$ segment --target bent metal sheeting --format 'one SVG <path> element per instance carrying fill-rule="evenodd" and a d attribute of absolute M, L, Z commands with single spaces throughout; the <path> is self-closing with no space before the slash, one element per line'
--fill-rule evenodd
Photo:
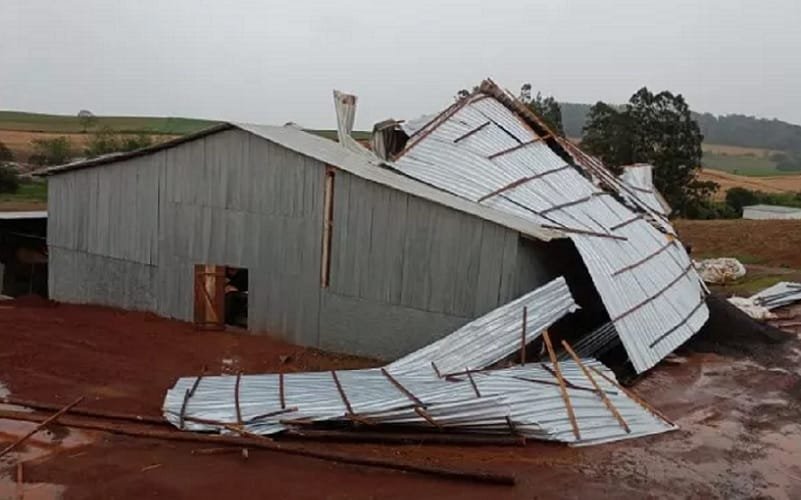
<path fill-rule="evenodd" d="M 408 176 L 488 207 L 527 219 L 544 227 L 560 230 L 568 234 L 579 251 L 636 371 L 643 372 L 652 367 L 699 330 L 709 317 L 700 281 L 686 252 L 672 234 L 664 234 L 606 192 L 595 186 L 576 168 L 554 152 L 549 144 L 550 137 L 538 134 L 530 124 L 496 93 L 482 91 L 465 98 L 413 133 L 404 151 L 394 159 L 393 168 Z"/>
<path fill-rule="evenodd" d="M 669 431 L 676 427 L 622 390 L 616 383 L 612 372 L 594 359 L 560 362 L 558 371 L 552 363 L 536 363 L 495 370 L 482 370 L 503 358 L 521 346 L 523 308 L 527 308 L 526 325 L 532 339 L 558 319 L 577 308 L 563 278 L 558 279 L 474 321 L 443 339 L 383 368 L 324 372 L 230 376 L 184 377 L 178 380 L 165 396 L 163 408 L 165 418 L 177 427 L 189 430 L 273 434 L 300 425 L 329 422 L 432 428 L 494 435 L 510 433 L 531 438 L 564 442 L 574 445 L 589 445 Z M 438 366 L 454 372 L 447 376 Z"/>

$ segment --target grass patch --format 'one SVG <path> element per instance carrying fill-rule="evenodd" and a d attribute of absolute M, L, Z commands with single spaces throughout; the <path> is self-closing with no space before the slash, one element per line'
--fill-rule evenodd
<path fill-rule="evenodd" d="M 718 291 L 723 291 L 728 294 L 732 294 L 745 297 L 748 297 L 774 285 L 779 282 L 788 280 L 788 275 L 766 275 L 750 278 L 747 274 L 744 278 L 733 283 L 723 286 L 715 287 Z"/>
<path fill-rule="evenodd" d="M 798 174 L 798 172 L 793 172 L 781 171 L 776 169 L 776 163 L 766 156 L 745 154 L 737 155 L 732 155 L 709 151 L 704 151 L 702 161 L 704 168 L 708 168 L 728 172 L 734 174 L 748 176 L 764 176 L 787 175 Z"/>
<path fill-rule="evenodd" d="M 195 132 L 214 125 L 219 122 L 208 120 L 174 117 L 137 117 L 115 116 L 98 116 L 93 129 L 109 127 L 119 133 L 139 133 L 180 135 Z M 44 114 L 9 111 L 0 111 L 0 129 L 7 130 L 58 133 L 81 133 L 85 130 L 77 116 Z"/>
<path fill-rule="evenodd" d="M 0 193 L 0 202 L 47 202 L 47 185 L 46 181 L 40 181 L 28 180 L 26 181 L 22 181 L 17 192 L 15 193 Z"/>

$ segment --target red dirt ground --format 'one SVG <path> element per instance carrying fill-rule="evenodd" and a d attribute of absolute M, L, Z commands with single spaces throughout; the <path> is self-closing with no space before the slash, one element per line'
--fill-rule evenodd
<path fill-rule="evenodd" d="M 71 446 L 46 447 L 38 454 L 35 441 L 20 450 L 24 463 L 25 498 L 52 498 L 62 489 L 64 498 L 403 498 L 709 498 L 801 498 L 801 397 L 800 342 L 776 345 L 776 356 L 768 367 L 746 357 L 735 358 L 685 351 L 674 362 L 664 362 L 640 381 L 634 389 L 679 424 L 679 431 L 643 439 L 587 448 L 575 448 L 531 442 L 525 447 L 494 447 L 474 448 L 422 445 L 339 444 L 303 442 L 302 447 L 417 463 L 512 473 L 519 483 L 514 487 L 477 485 L 251 450 L 247 461 L 238 455 L 198 456 L 190 451 L 209 446 L 119 436 L 52 426 L 44 438 L 60 443 L 71 438 Z M 375 366 L 375 361 L 327 354 L 240 332 L 196 332 L 191 325 L 139 313 L 127 313 L 104 308 L 51 304 L 34 298 L 0 303 L 0 380 L 15 397 L 64 404 L 85 393 L 89 406 L 101 409 L 158 415 L 164 392 L 180 376 L 198 373 L 205 364 L 212 373 L 241 370 L 248 372 Z M 13 465 L 16 453 L 0 464 L 0 497 L 13 495 Z M 5 444 L 31 426 L 0 419 L 0 443 Z M 283 364 L 280 355 L 292 358 Z"/>

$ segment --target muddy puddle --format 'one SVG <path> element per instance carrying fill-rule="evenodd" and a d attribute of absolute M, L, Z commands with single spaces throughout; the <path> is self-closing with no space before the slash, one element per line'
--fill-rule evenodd
<path fill-rule="evenodd" d="M 26 482 L 24 478 L 25 464 L 31 464 L 46 460 L 56 455 L 68 456 L 75 453 L 80 453 L 80 449 L 96 441 L 97 434 L 54 425 L 36 433 L 16 448 L 0 458 L 0 499 L 23 498 L 30 500 L 60 499 L 65 489 L 62 485 Z M 0 450 L 36 428 L 37 423 L 0 418 Z M 0 404 L 0 409 L 18 412 L 30 412 L 31 410 L 22 406 L 7 404 Z M 19 484 L 17 477 L 19 463 L 22 463 L 23 482 Z M 0 383 L 0 398 L 8 395 L 7 389 Z"/>

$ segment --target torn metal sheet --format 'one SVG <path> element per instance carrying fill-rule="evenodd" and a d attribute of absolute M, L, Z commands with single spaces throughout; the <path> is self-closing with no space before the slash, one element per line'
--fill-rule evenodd
<path fill-rule="evenodd" d="M 548 136 L 541 136 L 519 115 L 512 111 L 493 94 L 479 92 L 461 102 L 458 108 L 433 121 L 411 138 L 404 154 L 394 160 L 394 168 L 411 177 L 482 205 L 529 220 L 543 227 L 561 230 L 571 238 L 583 260 L 636 371 L 640 373 L 652 367 L 699 330 L 708 318 L 700 280 L 685 250 L 673 235 L 662 232 L 587 179 L 579 169 L 570 167 L 552 148 Z"/>
<path fill-rule="evenodd" d="M 178 428 L 197 431 L 234 432 L 238 429 L 255 434 L 274 434 L 296 426 L 327 422 L 424 428 L 495 435 L 507 434 L 580 445 L 594 444 L 670 431 L 676 427 L 617 386 L 613 373 L 594 359 L 569 360 L 558 363 L 533 363 L 496 370 L 484 370 L 519 348 L 523 342 L 522 311 L 526 309 L 526 342 L 576 307 L 562 277 L 547 285 L 493 311 L 437 342 L 383 368 L 283 374 L 187 377 L 179 379 L 165 396 L 163 411 L 166 419 Z"/>
<path fill-rule="evenodd" d="M 789 305 L 801 301 L 801 283 L 789 282 L 780 282 L 750 297 L 750 301 L 756 304 L 764 307 L 770 310 Z"/>

